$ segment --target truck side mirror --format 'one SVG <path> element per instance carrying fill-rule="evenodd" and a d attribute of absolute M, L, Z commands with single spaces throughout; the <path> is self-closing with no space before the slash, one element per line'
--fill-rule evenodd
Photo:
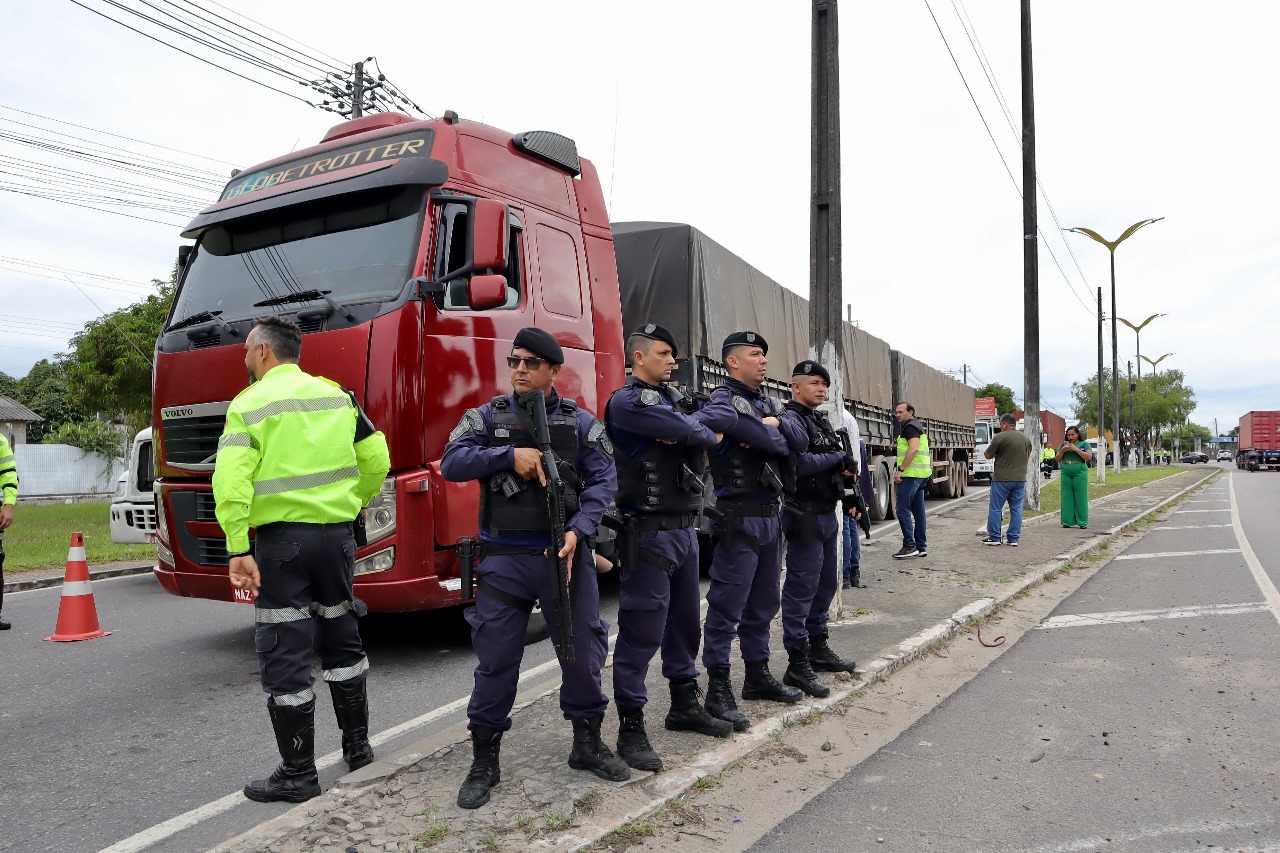
<path fill-rule="evenodd" d="M 509 244 L 509 222 L 507 204 L 493 199 L 477 199 L 473 218 L 471 246 L 473 268 L 477 270 L 505 271 L 507 267 L 507 248 Z"/>
<path fill-rule="evenodd" d="M 188 244 L 183 244 L 178 247 L 177 258 L 177 262 L 179 270 L 185 269 L 189 258 L 195 246 Z"/>
<path fill-rule="evenodd" d="M 495 274 L 487 275 L 474 275 L 470 278 L 467 289 L 467 298 L 469 306 L 474 310 L 489 310 L 503 306 L 507 299 L 507 282 L 504 276 Z"/>

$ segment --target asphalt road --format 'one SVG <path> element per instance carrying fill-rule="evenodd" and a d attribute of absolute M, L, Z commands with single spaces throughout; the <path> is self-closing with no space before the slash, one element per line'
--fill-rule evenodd
<path fill-rule="evenodd" d="M 89 642 L 46 644 L 56 619 L 60 587 L 6 595 L 5 612 L 15 628 L 0 637 L 4 663 L 5 700 L 0 708 L 0 742 L 5 743 L 0 803 L 0 851 L 89 851 L 178 853 L 209 848 L 289 809 L 290 805 L 250 803 L 238 793 L 245 782 L 268 774 L 278 760 L 258 679 L 250 606 L 171 597 L 148 574 L 93 582 L 100 623 L 112 635 Z M 370 662 L 371 727 L 379 754 L 387 756 L 462 720 L 475 662 L 460 610 L 408 615 L 369 615 L 360 624 Z M 326 788 L 347 770 L 333 753 L 341 747 L 326 692 L 321 685 L 317 703 L 317 757 L 331 756 L 319 775 Z M 523 673 L 554 660 L 549 642 L 526 647 Z M 602 612 L 616 625 L 616 581 L 612 575 L 602 581 Z M 876 525 L 875 536 L 895 536 L 896 521 Z M 929 501 L 930 511 L 946 506 L 943 501 Z M 174 833 L 175 818 L 190 826 Z M 543 669 L 535 682 L 556 674 Z M 378 744 L 393 729 L 400 732 Z"/>
<path fill-rule="evenodd" d="M 1274 736 L 1280 683 L 1274 672 L 1280 653 L 1280 557 L 1280 474 L 1230 471 L 1096 573 L 993 665 L 759 841 L 753 851 L 791 851 L 797 844 L 848 851 L 1106 851 L 1280 850 L 1280 812 L 1277 808 L 1280 744 Z M 1236 518 L 1256 556 L 1255 564 L 1236 535 Z"/>

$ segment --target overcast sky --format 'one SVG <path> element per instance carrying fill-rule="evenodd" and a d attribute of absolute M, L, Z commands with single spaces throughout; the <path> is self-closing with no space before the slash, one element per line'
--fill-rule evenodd
<path fill-rule="evenodd" d="M 1269 347 L 1280 337 L 1280 311 L 1271 310 L 1277 271 L 1274 80 L 1280 79 L 1280 4 L 1268 1 L 1079 0 L 1033 4 L 1038 171 L 1059 224 L 1040 195 L 1041 386 L 1044 405 L 1070 417 L 1070 385 L 1095 373 L 1095 288 L 1110 302 L 1107 251 L 1057 227 L 1088 226 L 1113 239 L 1136 220 L 1163 216 L 1116 251 L 1118 315 L 1136 322 L 1163 311 L 1142 333 L 1142 354 L 1184 371 L 1200 402 L 1193 419 L 1226 433 L 1244 411 L 1280 407 Z M 624 4 L 562 0 L 367 4 L 230 0 L 229 6 L 345 65 L 374 54 L 389 78 L 432 115 L 448 109 L 511 131 L 550 129 L 571 136 L 600 172 L 613 219 L 690 222 L 787 287 L 808 294 L 810 3 L 666 0 Z M 1022 203 L 1000 155 L 1020 182 L 1020 103 L 1018 3 L 1014 0 L 846 2 L 840 6 L 845 300 L 864 329 L 939 369 L 970 369 L 970 383 L 1001 382 L 1023 394 Z M 85 321 L 144 296 L 147 280 L 168 275 L 187 214 L 117 206 L 139 220 L 4 191 L 34 183 L 64 191 L 67 175 L 35 170 L 38 163 L 172 191 L 176 207 L 213 199 L 228 172 L 316 142 L 337 117 L 178 53 L 66 0 L 8 4 L 0 72 L 0 370 L 19 377 L 39 358 L 51 357 Z M 51 139 L 57 131 L 184 164 L 182 184 L 105 168 L 17 142 L 15 133 Z M 1011 113 L 1006 119 L 960 17 L 967 16 Z M 216 61 L 303 98 L 308 90 L 230 59 Z M 97 0 L 80 1 L 175 43 L 179 39 Z M 979 116 L 930 14 L 930 6 L 982 111 Z M 1135 360 L 1134 333 L 1120 326 L 1120 361 Z M 112 138 L 25 114 L 34 113 L 139 140 Z M 238 20 L 213 0 L 196 0 L 204 9 Z"/>

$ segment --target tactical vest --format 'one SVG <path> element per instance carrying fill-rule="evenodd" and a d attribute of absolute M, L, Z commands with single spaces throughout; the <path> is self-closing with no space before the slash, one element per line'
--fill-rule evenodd
<path fill-rule="evenodd" d="M 798 478 L 794 496 L 797 501 L 829 502 L 833 503 L 843 495 L 843 479 L 841 466 L 836 467 Z M 807 430 L 809 441 L 809 452 L 816 454 L 837 453 L 842 451 L 842 446 L 837 435 L 820 415 L 801 405 L 799 409 L 794 406 L 787 406 L 800 415 Z"/>
<path fill-rule="evenodd" d="M 717 491 L 723 490 L 725 498 L 742 497 L 767 494 L 779 495 L 793 491 L 795 486 L 794 466 L 790 456 L 779 456 L 754 449 L 745 448 L 738 442 L 726 437 L 724 452 L 714 454 L 712 460 L 712 473 Z M 734 394 L 734 407 L 741 417 L 761 417 L 758 410 L 744 397 Z M 781 415 L 781 407 L 765 397 L 770 416 Z"/>
<path fill-rule="evenodd" d="M 480 528 L 496 536 L 511 531 L 548 531 L 550 526 L 546 514 L 544 491 L 536 481 L 526 481 L 511 470 L 481 480 Z M 564 485 L 565 521 L 578 511 L 578 493 L 580 489 L 580 476 L 576 468 L 578 436 L 577 404 L 561 396 L 557 412 L 547 416 L 552 447 Z M 507 396 L 497 396 L 490 401 L 492 409 L 488 437 L 490 447 L 536 447 L 533 438 L 525 428 Z"/>
<path fill-rule="evenodd" d="M 701 509 L 706 462 L 705 448 L 682 445 L 671 445 L 651 440 L 638 456 L 631 458 L 621 452 L 614 454 L 618 480 L 618 491 L 614 500 L 619 506 L 643 514 L 681 514 L 697 512 Z M 668 388 L 652 389 L 642 386 L 646 390 L 662 394 L 679 411 Z"/>

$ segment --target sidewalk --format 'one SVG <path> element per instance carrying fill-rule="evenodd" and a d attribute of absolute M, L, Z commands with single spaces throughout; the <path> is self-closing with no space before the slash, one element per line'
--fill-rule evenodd
<path fill-rule="evenodd" d="M 657 661 L 650 668 L 647 729 L 668 769 L 658 774 L 635 771 L 629 783 L 608 783 L 565 765 L 572 734 L 557 705 L 558 670 L 552 667 L 541 684 L 531 685 L 518 696 L 513 727 L 502 743 L 502 780 L 488 805 L 472 812 L 457 808 L 454 798 L 472 760 L 463 711 L 452 728 L 342 778 L 332 790 L 215 848 L 218 853 L 333 851 L 491 851 L 539 849 L 573 850 L 589 844 L 687 791 L 696 783 L 770 743 L 770 735 L 799 715 L 832 705 L 901 668 L 1083 554 L 1105 546 L 1113 535 L 1219 475 L 1217 470 L 1192 469 L 1115 495 L 1090 506 L 1090 530 L 1060 528 L 1055 514 L 1028 522 L 1019 548 L 982 546 L 975 531 L 986 522 L 986 495 L 932 506 L 928 522 L 929 557 L 895 562 L 889 556 L 900 542 L 896 528 L 888 529 L 862 550 L 862 577 L 867 589 L 847 591 L 843 617 L 831 625 L 831 646 L 859 660 L 857 676 L 823 674 L 833 695 L 788 706 L 764 702 L 740 702 L 752 721 L 751 730 L 720 740 L 662 728 L 670 696 Z M 780 623 L 774 621 L 772 669 L 779 678 L 785 666 Z M 612 749 L 617 733 L 617 713 L 611 705 L 602 734 Z M 733 673 L 739 689 L 744 669 L 735 656 Z M 605 666 L 605 693 L 612 697 L 611 668 Z"/>
<path fill-rule="evenodd" d="M 59 585 L 63 582 L 65 575 L 65 567 L 52 567 L 44 569 L 11 570 L 7 573 L 4 588 L 5 593 L 44 588 Z M 141 562 L 134 560 L 110 562 L 89 566 L 90 580 L 94 580 L 142 573 L 151 571 L 156 562 Z"/>

